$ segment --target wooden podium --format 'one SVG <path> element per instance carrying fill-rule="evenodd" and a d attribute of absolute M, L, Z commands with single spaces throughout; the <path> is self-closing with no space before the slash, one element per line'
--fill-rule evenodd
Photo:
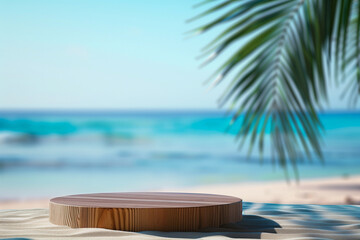
<path fill-rule="evenodd" d="M 195 231 L 206 228 L 214 227 L 218 227 L 223 224 L 237 222 L 241 220 L 242 216 L 242 200 L 238 198 L 228 196 L 207 194 L 176 193 L 154 192 L 131 192 L 127 193 L 108 193 L 86 194 L 73 195 L 54 198 L 50 200 L 50 222 L 59 225 L 65 225 L 74 228 L 102 228 L 129 231 Z"/>

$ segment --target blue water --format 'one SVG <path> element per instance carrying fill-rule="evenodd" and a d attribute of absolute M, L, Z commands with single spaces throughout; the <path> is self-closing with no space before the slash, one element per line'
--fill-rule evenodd
<path fill-rule="evenodd" d="M 264 162 L 260 164 L 256 150 L 251 158 L 246 158 L 247 151 L 238 151 L 234 138 L 235 131 L 224 133 L 231 119 L 218 112 L 68 112 L 0 112 L 0 199 L 47 197 L 67 194 L 93 192 L 157 190 L 208 184 L 233 182 L 275 180 L 284 179 L 284 170 L 272 164 L 266 153 Z M 339 112 L 322 114 L 320 116 L 326 131 L 323 138 L 324 165 L 314 158 L 312 162 L 306 160 L 299 164 L 300 179 L 322 177 L 339 176 L 360 174 L 360 112 Z M 291 176 L 292 170 L 288 169 Z"/>

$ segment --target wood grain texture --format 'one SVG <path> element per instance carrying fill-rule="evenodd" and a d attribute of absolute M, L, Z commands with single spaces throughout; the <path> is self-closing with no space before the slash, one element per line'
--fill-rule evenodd
<path fill-rule="evenodd" d="M 88 194 L 73 195 L 51 199 L 49 206 L 49 221 L 58 225 L 65 225 L 74 228 L 102 228 L 129 231 L 195 231 L 201 229 L 212 227 L 218 227 L 223 224 L 237 222 L 241 220 L 242 216 L 242 200 L 238 198 L 228 196 L 205 194 L 141 192 L 135 193 L 110 193 Z"/>

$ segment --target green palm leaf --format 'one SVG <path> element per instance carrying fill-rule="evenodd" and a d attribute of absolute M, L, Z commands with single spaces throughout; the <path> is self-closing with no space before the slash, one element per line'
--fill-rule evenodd
<path fill-rule="evenodd" d="M 332 79 L 341 79 L 349 85 L 347 94 L 352 104 L 356 103 L 360 87 L 360 47 L 359 43 L 360 29 L 360 0 L 235 0 L 231 1 L 206 1 L 198 5 L 213 4 L 208 10 L 192 19 L 193 20 L 212 14 L 217 14 L 214 20 L 194 30 L 195 33 L 204 33 L 216 27 L 223 27 L 223 31 L 202 50 L 209 56 L 205 63 L 212 61 L 227 51 L 232 53 L 220 66 L 215 73 L 217 76 L 213 82 L 214 87 L 226 78 L 231 82 L 219 100 L 220 106 L 228 104 L 233 115 L 232 124 L 241 121 L 237 136 L 242 146 L 249 141 L 248 153 L 251 154 L 256 145 L 261 155 L 264 150 L 264 140 L 265 132 L 269 131 L 274 159 L 286 170 L 289 163 L 292 165 L 297 176 L 297 160 L 316 156 L 322 160 L 321 141 L 322 126 L 316 112 L 327 98 L 327 86 Z M 337 78 L 331 75 L 331 61 L 335 61 Z"/>

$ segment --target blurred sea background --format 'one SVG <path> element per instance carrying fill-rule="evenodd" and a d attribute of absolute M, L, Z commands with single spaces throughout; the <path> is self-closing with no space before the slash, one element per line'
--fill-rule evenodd
<path fill-rule="evenodd" d="M 48 197 L 76 193 L 156 190 L 183 187 L 234 182 L 284 180 L 284 172 L 280 167 L 273 165 L 267 149 L 264 160 L 261 164 L 256 149 L 251 157 L 247 158 L 247 151 L 238 151 L 238 145 L 234 140 L 237 126 L 226 132 L 230 119 L 222 111 L 193 111 L 91 111 L 75 112 L 47 111 L 1 111 L 0 119 L 0 200 L 7 200 Z M 324 126 L 323 149 L 325 162 L 321 163 L 318 159 L 306 159 L 298 165 L 301 179 L 354 175 L 360 173 L 360 112 L 327 112 L 319 115 Z M 289 173 L 293 175 L 293 170 L 289 167 Z"/>

